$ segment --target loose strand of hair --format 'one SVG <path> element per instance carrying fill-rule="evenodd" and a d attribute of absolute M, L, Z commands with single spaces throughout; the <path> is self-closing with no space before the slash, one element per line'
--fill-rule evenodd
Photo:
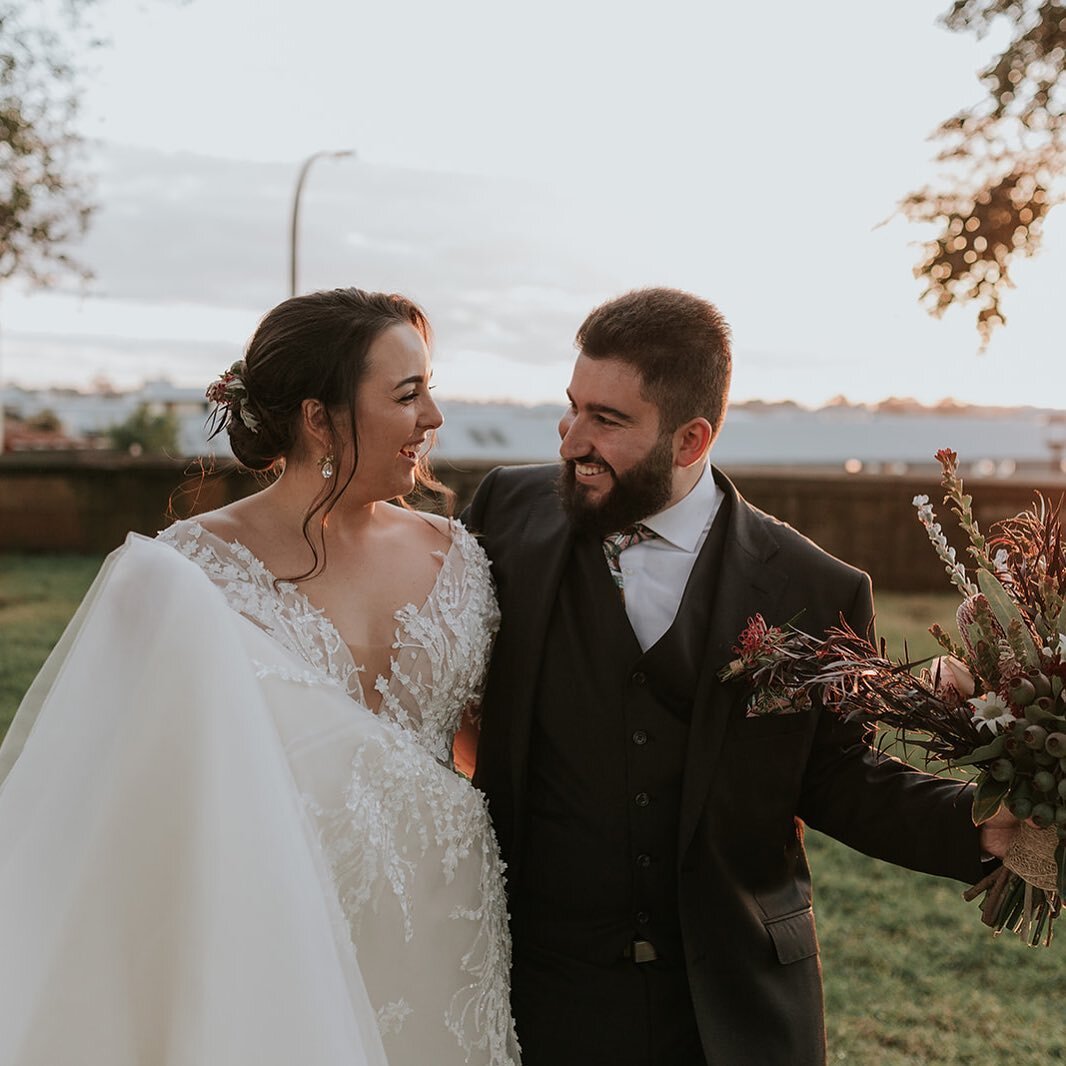
<path fill-rule="evenodd" d="M 350 417 L 352 426 L 353 460 L 352 467 L 343 483 L 332 481 L 316 499 L 304 517 L 301 528 L 303 538 L 310 548 L 314 561 L 312 567 L 301 574 L 290 578 L 280 579 L 295 583 L 319 576 L 325 570 L 327 563 L 327 550 L 325 538 L 326 523 L 331 512 L 354 478 L 358 464 L 358 445 L 355 434 L 354 412 Z M 319 511 L 323 511 L 319 525 L 319 533 L 321 545 L 321 559 L 310 532 L 311 523 Z M 331 430 L 333 454 L 337 453 L 337 437 Z"/>

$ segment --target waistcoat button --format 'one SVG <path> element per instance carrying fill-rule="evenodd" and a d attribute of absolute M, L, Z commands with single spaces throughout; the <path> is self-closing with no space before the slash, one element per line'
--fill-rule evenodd
<path fill-rule="evenodd" d="M 645 792 L 639 792 L 635 798 L 635 802 L 638 807 L 647 807 L 650 802 L 650 796 Z"/>
<path fill-rule="evenodd" d="M 632 735 L 632 740 L 634 744 L 643 745 L 647 743 L 648 739 L 648 735 L 646 731 L 637 729 Z"/>

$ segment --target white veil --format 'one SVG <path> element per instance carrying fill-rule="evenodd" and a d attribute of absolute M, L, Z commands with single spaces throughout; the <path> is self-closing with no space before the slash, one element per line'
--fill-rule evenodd
<path fill-rule="evenodd" d="M 293 775 L 283 736 L 256 672 L 254 644 L 269 639 L 232 610 L 201 570 L 167 546 L 133 534 L 109 559 L 25 699 L 0 754 L 0 1066 L 137 1066 L 147 1062 L 169 1066 L 384 1065 L 385 1056 L 346 922 Z M 334 729 L 335 701 L 309 705 L 301 730 Z"/>

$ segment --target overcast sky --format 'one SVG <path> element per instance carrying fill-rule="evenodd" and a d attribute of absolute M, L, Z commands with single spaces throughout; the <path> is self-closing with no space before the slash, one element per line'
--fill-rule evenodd
<path fill-rule="evenodd" d="M 592 305 L 629 287 L 668 283 L 716 301 L 733 325 L 737 353 L 734 397 L 822 402 L 837 393 L 868 402 L 890 395 L 1066 406 L 1063 336 L 1058 313 L 1066 261 L 1066 223 L 1053 213 L 1042 255 L 1016 270 L 1017 288 L 1004 301 L 1009 323 L 979 357 L 972 308 L 933 320 L 916 304 L 920 286 L 910 275 L 923 231 L 891 216 L 898 199 L 933 175 L 928 134 L 942 118 L 979 97 L 975 73 L 997 44 L 949 33 L 935 23 L 947 0 L 864 5 L 835 0 L 755 3 L 540 0 L 534 6 L 469 0 L 366 3 L 347 0 L 101 0 L 99 22 L 111 45 L 93 54 L 82 120 L 98 182 L 99 214 L 81 254 L 97 275 L 87 295 L 2 293 L 0 377 L 26 384 L 85 383 L 102 374 L 121 385 L 163 375 L 182 383 L 205 383 L 236 356 L 260 314 L 288 294 L 288 214 L 299 162 L 318 149 L 355 149 L 358 158 L 316 162 L 303 198 L 301 289 L 351 284 L 404 291 L 424 304 L 437 329 L 437 382 L 442 395 L 558 401 L 567 384 L 574 331 Z"/>

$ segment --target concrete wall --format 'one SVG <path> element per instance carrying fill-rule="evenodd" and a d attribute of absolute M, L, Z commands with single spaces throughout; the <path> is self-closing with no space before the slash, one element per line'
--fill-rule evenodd
<path fill-rule="evenodd" d="M 130 529 L 150 536 L 169 523 L 168 515 L 182 517 L 210 510 L 259 488 L 258 480 L 223 463 L 205 477 L 196 463 L 84 453 L 7 455 L 0 458 L 0 551 L 104 553 L 119 545 Z M 843 474 L 782 468 L 737 468 L 729 471 L 742 494 L 752 503 L 782 519 L 833 553 L 869 571 L 879 589 L 949 591 L 946 576 L 915 516 L 911 500 L 917 494 L 927 494 L 936 506 L 953 545 L 961 552 L 965 546 L 945 507 L 939 505 L 943 492 L 933 478 Z M 1062 478 L 1039 483 L 995 480 L 971 482 L 977 518 L 985 529 L 995 520 L 1015 514 L 1029 504 L 1038 488 L 1057 501 L 1066 487 Z M 469 498 L 489 464 L 441 462 L 436 474 L 457 493 L 459 510 Z"/>

